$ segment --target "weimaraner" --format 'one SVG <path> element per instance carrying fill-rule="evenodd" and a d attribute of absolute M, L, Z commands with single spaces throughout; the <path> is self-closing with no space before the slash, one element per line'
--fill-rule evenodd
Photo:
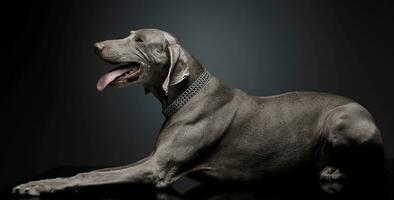
<path fill-rule="evenodd" d="M 367 170 L 367 166 L 381 165 L 384 156 L 382 139 L 378 129 L 368 111 L 353 100 L 332 94 L 312 92 L 291 92 L 283 94 L 263 97 L 251 96 L 241 90 L 229 87 L 211 74 L 179 44 L 178 40 L 168 33 L 157 29 L 142 29 L 130 32 L 129 36 L 123 39 L 111 40 L 95 43 L 95 51 L 101 58 L 117 67 L 101 77 L 96 85 L 99 92 L 109 85 L 116 87 L 123 87 L 133 84 L 142 84 L 146 92 L 150 92 L 161 102 L 166 119 L 161 128 L 157 143 L 152 153 L 144 159 L 127 166 L 98 170 L 69 177 L 34 181 L 14 187 L 13 193 L 36 195 L 89 186 L 128 183 L 142 183 L 151 184 L 158 188 L 165 188 L 185 175 L 202 182 L 245 183 L 263 180 L 278 175 L 297 173 L 316 173 L 316 180 L 336 180 L 348 177 L 351 172 Z"/>

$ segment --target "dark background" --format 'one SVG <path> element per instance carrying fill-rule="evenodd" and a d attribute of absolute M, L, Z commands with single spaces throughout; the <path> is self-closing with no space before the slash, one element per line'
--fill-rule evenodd
<path fill-rule="evenodd" d="M 334 93 L 352 98 L 364 106 L 373 114 L 384 138 L 387 159 L 394 157 L 394 127 L 393 120 L 394 106 L 392 69 L 394 65 L 393 18 L 393 6 L 384 1 L 362 4 L 357 1 L 296 1 L 292 0 L 252 1 L 165 1 L 155 0 L 93 1 L 70 0 L 66 1 L 26 1 L 2 5 L 1 20 L 1 84 L 0 187 L 12 185 L 21 180 L 55 167 L 67 165 L 98 166 L 123 165 L 137 160 L 147 155 L 152 149 L 162 120 L 160 104 L 150 95 L 146 97 L 141 86 L 122 89 L 109 88 L 100 93 L 96 91 L 95 86 L 98 77 L 111 68 L 94 54 L 92 44 L 100 40 L 126 37 L 130 30 L 142 28 L 158 28 L 168 31 L 178 37 L 185 48 L 200 60 L 209 71 L 232 86 L 240 88 L 253 95 L 269 95 L 298 90 L 310 90 Z"/>

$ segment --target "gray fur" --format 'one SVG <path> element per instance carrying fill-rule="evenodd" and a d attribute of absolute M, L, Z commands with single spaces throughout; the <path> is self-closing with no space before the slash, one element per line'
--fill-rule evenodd
<path fill-rule="evenodd" d="M 220 80 L 212 76 L 208 83 L 181 109 L 163 123 L 157 143 L 152 153 L 144 159 L 129 166 L 99 170 L 80 174 L 72 177 L 35 181 L 16 186 L 13 191 L 20 194 L 36 195 L 87 186 L 121 183 L 149 183 L 158 188 L 167 187 L 183 176 L 187 175 L 200 181 L 246 182 L 263 180 L 267 177 L 308 171 L 318 173 L 322 171 L 321 179 L 333 179 L 346 177 L 343 173 L 367 164 L 380 162 L 383 157 L 382 140 L 379 132 L 371 116 L 366 109 L 352 100 L 331 94 L 312 92 L 292 92 L 279 95 L 262 97 L 250 96 L 241 90 L 228 87 Z M 164 108 L 197 79 L 203 70 L 199 62 L 184 49 L 173 36 L 163 31 L 154 29 L 143 29 L 131 32 L 128 38 L 100 42 L 95 45 L 98 54 L 105 60 L 112 63 L 139 62 L 144 72 L 135 80 L 128 80 L 111 86 L 120 87 L 137 83 L 141 84 L 159 100 Z M 137 38 L 142 37 L 142 41 Z"/>

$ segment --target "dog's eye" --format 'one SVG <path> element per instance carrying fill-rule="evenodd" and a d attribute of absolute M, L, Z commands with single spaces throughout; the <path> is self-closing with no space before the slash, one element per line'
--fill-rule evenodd
<path fill-rule="evenodd" d="M 139 43 L 145 42 L 142 40 L 143 39 L 139 37 L 134 40 Z"/>

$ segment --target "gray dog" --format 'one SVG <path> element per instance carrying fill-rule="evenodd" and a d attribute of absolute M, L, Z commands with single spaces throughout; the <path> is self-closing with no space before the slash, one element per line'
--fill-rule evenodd
<path fill-rule="evenodd" d="M 251 96 L 241 90 L 228 87 L 204 69 L 200 63 L 185 50 L 173 36 L 166 32 L 154 29 L 143 29 L 131 32 L 129 36 L 123 39 L 102 41 L 95 44 L 96 53 L 107 62 L 119 66 L 100 78 L 96 88 L 101 91 L 108 85 L 116 87 L 124 87 L 131 84 L 142 84 L 146 92 L 150 92 L 161 102 L 166 119 L 161 128 L 157 143 L 153 152 L 146 158 L 127 166 L 99 170 L 78 174 L 72 177 L 51 179 L 30 182 L 14 187 L 13 192 L 21 194 L 37 195 L 69 189 L 76 189 L 87 186 L 129 183 L 147 183 L 159 188 L 167 187 L 185 175 L 202 182 L 244 183 L 263 180 L 273 177 L 302 172 L 315 174 L 322 180 L 336 180 L 345 178 L 357 171 L 362 173 L 374 166 L 382 165 L 383 156 L 382 139 L 372 117 L 366 109 L 350 99 L 329 94 L 312 92 L 292 92 L 279 95 L 263 97 Z"/>

